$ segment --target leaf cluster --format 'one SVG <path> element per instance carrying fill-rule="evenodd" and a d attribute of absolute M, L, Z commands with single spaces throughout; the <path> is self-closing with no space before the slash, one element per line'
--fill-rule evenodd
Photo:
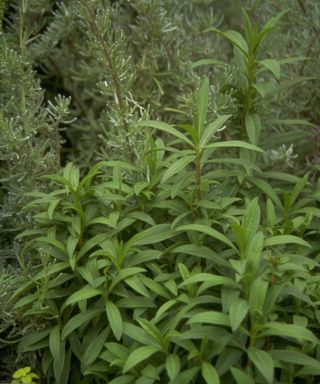
<path fill-rule="evenodd" d="M 147 173 L 142 174 L 139 166 L 119 160 L 99 162 L 81 179 L 79 169 L 69 162 L 62 173 L 48 176 L 58 187 L 50 193 L 34 192 L 29 195 L 35 199 L 26 206 L 35 212 L 36 228 L 18 235 L 29 239 L 21 256 L 21 264 L 24 265 L 24 255 L 32 254 L 32 269 L 24 267 L 25 275 L 17 280 L 17 290 L 13 297 L 16 309 L 39 325 L 39 329 L 23 336 L 18 347 L 21 352 L 40 351 L 42 372 L 48 383 L 53 376 L 56 383 L 78 382 L 117 383 L 271 383 L 293 382 L 298 378 L 311 381 L 319 376 L 318 292 L 317 261 L 312 256 L 317 242 L 312 227 L 317 224 L 318 210 L 313 204 L 313 191 L 307 179 L 284 174 L 268 175 L 270 182 L 248 161 L 237 158 L 230 162 L 228 180 L 208 165 L 224 161 L 216 156 L 222 148 L 241 148 L 259 153 L 264 151 L 252 144 L 242 141 L 220 141 L 219 131 L 228 121 L 228 116 L 222 116 L 212 122 L 207 122 L 208 82 L 206 78 L 196 94 L 192 125 L 174 126 L 158 121 L 143 121 L 138 124 L 146 129 L 154 128 L 170 135 L 174 139 L 166 143 L 157 137 L 145 155 Z M 274 188 L 278 177 L 286 180 L 282 187 Z M 291 192 L 283 190 L 288 182 L 291 186 Z M 243 170 L 242 175 L 235 170 L 240 164 Z"/>

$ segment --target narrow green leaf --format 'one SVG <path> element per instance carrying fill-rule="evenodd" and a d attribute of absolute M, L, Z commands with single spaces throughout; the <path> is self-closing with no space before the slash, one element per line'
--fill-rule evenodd
<path fill-rule="evenodd" d="M 320 342 L 315 335 L 309 330 L 301 326 L 292 324 L 288 324 L 276 322 L 270 322 L 265 324 L 264 325 L 264 329 L 259 335 L 259 337 L 263 337 L 271 335 L 272 336 L 277 336 L 285 338 L 287 337 L 292 338 L 298 341 L 305 340 L 314 343 L 318 344 Z"/>
<path fill-rule="evenodd" d="M 109 323 L 111 328 L 114 335 L 118 341 L 121 339 L 123 331 L 123 323 L 121 314 L 119 310 L 116 305 L 112 302 L 107 300 L 106 305 L 106 312 Z"/>
<path fill-rule="evenodd" d="M 49 345 L 50 351 L 52 355 L 55 360 L 59 359 L 60 354 L 61 350 L 60 332 L 60 328 L 58 325 L 51 329 L 49 340 Z"/>
<path fill-rule="evenodd" d="M 130 244 L 135 245 L 143 245 L 152 244 L 164 241 L 164 240 L 177 236 L 176 232 L 171 230 L 171 225 L 169 224 L 158 224 L 139 233 L 135 235 L 129 240 Z"/>
<path fill-rule="evenodd" d="M 51 201 L 48 208 L 48 216 L 50 220 L 53 220 L 53 215 L 55 210 L 59 203 L 60 203 L 61 199 L 57 199 L 52 201 Z"/>
<path fill-rule="evenodd" d="M 75 330 L 83 325 L 89 321 L 97 317 L 102 313 L 102 309 L 88 309 L 84 312 L 78 313 L 78 314 L 70 318 L 63 328 L 61 336 L 62 340 L 66 338 L 68 336 Z"/>
<path fill-rule="evenodd" d="M 267 281 L 263 280 L 262 276 L 258 276 L 251 285 L 250 289 L 249 298 L 249 305 L 250 311 L 253 315 L 256 311 L 257 312 L 261 315 L 263 315 L 263 309 L 267 294 L 269 285 Z"/>
<path fill-rule="evenodd" d="M 320 364 L 318 360 L 309 356 L 301 351 L 295 350 L 285 349 L 283 350 L 277 349 L 273 350 L 268 351 L 272 357 L 277 360 L 283 361 L 284 362 L 307 367 L 311 367 L 315 368 L 320 369 Z"/>
<path fill-rule="evenodd" d="M 208 59 L 201 59 L 191 64 L 191 68 L 194 69 L 201 66 L 206 65 L 218 65 L 225 66 L 228 64 L 224 62 L 219 60 L 207 58 Z"/>
<path fill-rule="evenodd" d="M 111 283 L 109 288 L 109 292 L 111 292 L 117 284 L 118 284 L 122 281 L 131 276 L 136 275 L 142 272 L 145 272 L 145 269 L 138 267 L 132 267 L 128 268 L 125 268 L 119 271 L 119 272 L 113 279 Z"/>
<path fill-rule="evenodd" d="M 156 224 L 152 216 L 144 212 L 140 211 L 134 211 L 129 213 L 128 213 L 127 217 L 136 219 L 140 221 L 144 222 L 151 225 L 152 226 L 156 225 Z"/>
<path fill-rule="evenodd" d="M 261 258 L 262 252 L 264 245 L 264 237 L 262 232 L 257 232 L 253 237 L 248 246 L 246 253 L 247 265 L 247 269 L 252 272 L 255 273 L 259 265 Z"/>
<path fill-rule="evenodd" d="M 276 235 L 278 236 L 273 236 L 266 239 L 265 241 L 265 245 L 267 246 L 271 246 L 287 244 L 296 244 L 307 247 L 311 248 L 311 245 L 307 242 L 299 237 L 291 235 Z"/>
<path fill-rule="evenodd" d="M 166 357 L 166 369 L 170 380 L 174 380 L 179 373 L 181 368 L 181 364 L 180 359 L 178 355 L 174 353 L 171 354 Z"/>
<path fill-rule="evenodd" d="M 97 359 L 101 352 L 107 339 L 109 331 L 107 327 L 106 327 L 90 341 L 89 345 L 87 345 L 81 358 L 82 371 L 83 371 L 89 368 L 92 363 Z"/>
<path fill-rule="evenodd" d="M 96 246 L 100 245 L 102 242 L 108 238 L 108 235 L 104 233 L 100 233 L 87 240 L 81 248 L 78 254 L 78 258 L 80 259 L 83 255 L 90 251 L 90 250 Z"/>
<path fill-rule="evenodd" d="M 222 242 L 230 247 L 230 248 L 235 249 L 234 245 L 226 236 L 212 228 L 208 226 L 200 224 L 189 224 L 185 225 L 182 225 L 175 229 L 176 232 L 181 231 L 195 231 L 206 234 Z"/>
<path fill-rule="evenodd" d="M 281 65 L 290 64 L 294 64 L 298 62 L 312 60 L 310 57 L 301 56 L 297 56 L 295 57 L 290 57 L 278 60 L 279 64 Z"/>
<path fill-rule="evenodd" d="M 225 32 L 223 32 L 215 28 L 211 28 L 205 31 L 208 32 L 214 32 L 219 34 L 227 39 L 232 45 L 240 50 L 240 51 L 246 55 L 248 54 L 248 47 L 247 43 L 242 35 L 238 32 L 233 30 L 229 30 Z"/>
<path fill-rule="evenodd" d="M 257 48 L 258 46 L 267 34 L 276 26 L 279 21 L 289 10 L 288 9 L 279 13 L 274 17 L 273 17 L 266 22 L 261 31 L 257 36 L 256 40 L 256 44 L 255 47 Z"/>
<path fill-rule="evenodd" d="M 199 368 L 197 367 L 193 367 L 179 373 L 175 379 L 176 380 L 171 381 L 167 384 L 184 384 L 191 383 L 193 379 L 197 374 L 199 372 Z"/>
<path fill-rule="evenodd" d="M 142 328 L 160 344 L 158 345 L 162 345 L 164 341 L 164 337 L 162 335 L 159 329 L 155 326 L 153 322 L 147 320 L 142 318 L 138 318 L 137 321 Z"/>
<path fill-rule="evenodd" d="M 189 324 L 206 323 L 216 325 L 230 326 L 230 321 L 228 316 L 227 315 L 220 312 L 214 311 L 207 311 L 199 313 L 198 313 L 190 317 L 190 318 L 187 323 Z"/>
<path fill-rule="evenodd" d="M 225 141 L 209 144 L 204 147 L 210 149 L 215 148 L 231 148 L 235 147 L 247 149 L 258 152 L 263 153 L 265 153 L 265 151 L 255 145 L 241 141 L 237 140 L 232 140 L 228 141 Z"/>
<path fill-rule="evenodd" d="M 140 344 L 152 346 L 159 351 L 161 347 L 156 339 L 149 334 L 142 328 L 130 323 L 124 322 L 124 334 L 133 340 L 138 342 Z"/>
<path fill-rule="evenodd" d="M 20 308 L 29 304 L 33 302 L 34 301 L 38 300 L 38 296 L 33 293 L 23 297 L 14 304 L 13 308 L 16 309 Z"/>
<path fill-rule="evenodd" d="M 88 285 L 87 285 L 82 288 L 76 292 L 74 293 L 68 298 L 64 304 L 64 307 L 77 303 L 81 302 L 82 300 L 86 300 L 93 297 L 100 295 L 101 295 L 101 291 L 92 287 Z"/>
<path fill-rule="evenodd" d="M 67 251 L 69 258 L 72 258 L 74 255 L 75 250 L 79 240 L 79 237 L 77 237 L 69 236 L 67 240 L 67 247 L 66 245 Z"/>
<path fill-rule="evenodd" d="M 130 375 L 126 374 L 128 375 L 121 375 L 121 376 L 116 378 L 109 382 L 109 384 L 132 384 L 134 380 L 134 376 Z"/>
<path fill-rule="evenodd" d="M 261 124 L 260 119 L 258 114 L 247 114 L 245 118 L 245 125 L 247 133 L 250 143 L 254 145 L 258 145 L 259 141 L 261 128 Z"/>
<path fill-rule="evenodd" d="M 247 204 L 244 218 L 244 222 L 243 225 L 246 231 L 247 235 L 247 239 L 248 243 L 249 243 L 256 233 L 258 229 L 260 221 L 260 209 L 259 205 L 258 198 L 256 197 Z"/>
<path fill-rule="evenodd" d="M 129 371 L 137 365 L 142 362 L 149 358 L 155 353 L 159 350 L 158 349 L 152 346 L 143 346 L 135 349 L 131 352 L 126 361 L 123 367 L 123 373 L 125 373 Z"/>
<path fill-rule="evenodd" d="M 273 384 L 274 374 L 274 364 L 273 359 L 268 352 L 258 349 L 250 347 L 248 350 L 248 354 L 249 358 L 253 363 L 269 384 Z"/>
<path fill-rule="evenodd" d="M 194 161 L 195 156 L 193 155 L 189 156 L 187 156 L 183 157 L 178 160 L 177 160 L 172 164 L 170 166 L 164 173 L 161 179 L 161 183 L 163 183 L 165 182 L 173 176 L 180 172 L 189 164 Z"/>
<path fill-rule="evenodd" d="M 78 167 L 71 163 L 68 163 L 65 167 L 63 173 L 63 177 L 69 181 L 74 191 L 77 189 L 79 182 L 79 178 L 80 172 Z"/>
<path fill-rule="evenodd" d="M 48 244 L 58 249 L 64 253 L 64 254 L 66 253 L 66 249 L 65 245 L 58 240 L 54 238 L 52 238 L 48 236 L 49 237 L 40 237 L 36 239 L 37 242 L 44 243 Z"/>
<path fill-rule="evenodd" d="M 249 307 L 248 302 L 243 299 L 239 298 L 236 298 L 230 306 L 229 311 L 229 315 L 231 328 L 234 333 L 238 328 L 248 313 Z"/>
<path fill-rule="evenodd" d="M 201 365 L 201 367 L 202 375 L 207 384 L 220 384 L 220 381 L 218 373 L 216 369 L 209 363 L 205 361 L 203 361 Z"/>
<path fill-rule="evenodd" d="M 277 80 L 280 80 L 280 76 L 281 70 L 280 65 L 278 61 L 273 59 L 265 59 L 258 62 L 265 67 L 267 69 L 271 71 Z"/>
<path fill-rule="evenodd" d="M 146 121 L 141 121 L 137 123 L 137 126 L 141 126 L 154 128 L 170 134 L 180 139 L 190 146 L 193 147 L 193 143 L 184 135 L 179 131 L 170 125 L 166 123 L 158 121 L 148 120 Z"/>
<path fill-rule="evenodd" d="M 59 184 L 64 185 L 62 186 L 68 187 L 69 191 L 73 191 L 73 187 L 71 183 L 64 177 L 60 175 L 53 174 L 51 175 L 47 175 L 43 177 L 54 181 Z"/>
<path fill-rule="evenodd" d="M 231 116 L 232 115 L 224 115 L 219 117 L 214 121 L 207 126 L 200 137 L 200 147 L 201 149 L 205 147 L 210 140 L 214 135 L 223 125 Z"/>
<path fill-rule="evenodd" d="M 205 259 L 215 263 L 216 264 L 221 265 L 225 267 L 230 268 L 230 263 L 229 265 L 228 261 L 223 258 L 222 258 L 220 254 L 218 254 L 208 247 L 203 246 L 196 244 L 185 244 L 177 247 L 172 250 L 172 253 L 179 253 L 193 256 Z"/>
<path fill-rule="evenodd" d="M 216 275 L 208 273 L 197 273 L 185 279 L 180 285 L 180 287 L 182 287 L 191 284 L 203 282 L 208 283 L 212 286 L 220 285 L 237 286 L 233 279 L 224 276 Z"/>
<path fill-rule="evenodd" d="M 204 125 L 206 118 L 208 105 L 209 91 L 209 82 L 208 78 L 204 78 L 200 88 L 197 93 L 194 107 L 193 111 L 194 127 L 195 128 L 197 133 L 196 138 L 200 138 Z"/>
<path fill-rule="evenodd" d="M 230 369 L 233 376 L 237 383 L 238 384 L 255 384 L 253 378 L 246 373 L 237 368 L 233 367 Z"/>
<path fill-rule="evenodd" d="M 274 189 L 272 188 L 270 184 L 263 180 L 258 178 L 250 178 L 250 181 L 254 184 L 272 200 L 278 207 L 282 209 L 282 205 L 280 200 Z"/>

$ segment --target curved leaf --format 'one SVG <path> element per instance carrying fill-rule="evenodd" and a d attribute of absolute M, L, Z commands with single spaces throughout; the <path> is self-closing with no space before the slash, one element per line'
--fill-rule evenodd
<path fill-rule="evenodd" d="M 156 347 L 152 346 L 143 346 L 133 350 L 128 357 L 123 367 L 123 373 L 125 373 L 129 371 L 137 365 L 150 357 L 156 352 L 159 350 Z"/>

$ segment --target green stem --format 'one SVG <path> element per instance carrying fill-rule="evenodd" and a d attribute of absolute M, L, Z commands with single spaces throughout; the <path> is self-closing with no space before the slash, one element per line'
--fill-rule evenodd
<path fill-rule="evenodd" d="M 200 151 L 198 147 L 196 147 L 195 167 L 196 185 L 196 196 L 198 200 L 201 200 L 202 196 L 201 189 L 201 160 Z"/>

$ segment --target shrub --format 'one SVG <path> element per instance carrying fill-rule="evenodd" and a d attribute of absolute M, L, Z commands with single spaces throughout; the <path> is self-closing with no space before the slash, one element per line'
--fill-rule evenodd
<path fill-rule="evenodd" d="M 19 367 L 30 365 L 45 383 L 86 383 L 137 384 L 168 383 L 235 383 L 239 384 L 316 383 L 319 379 L 319 280 L 317 275 L 319 267 L 319 179 L 315 153 L 305 162 L 306 151 L 296 149 L 296 142 L 308 143 L 317 136 L 317 115 L 292 97 L 303 89 L 303 98 L 311 102 L 317 70 L 304 49 L 302 57 L 287 56 L 297 46 L 299 33 L 309 29 L 297 10 L 304 8 L 301 2 L 285 1 L 293 10 L 277 9 L 280 13 L 268 20 L 264 4 L 248 2 L 248 12 L 242 9 L 244 34 L 220 26 L 219 15 L 224 12 L 221 4 L 208 1 L 192 2 L 72 0 L 68 2 L 16 0 L 7 4 L 0 47 L 3 54 L 0 115 L 2 140 L 1 157 L 1 265 L 17 256 L 18 271 L 6 268 L 0 276 L 2 317 L 0 325 L 0 348 L 11 361 L 2 362 L 7 377 Z M 309 46 L 317 37 L 317 7 L 313 6 L 315 16 Z M 293 33 L 293 46 L 274 46 L 277 39 L 288 41 Z M 22 381 L 31 379 L 25 369 L 17 373 Z M 283 38 L 285 32 L 275 29 L 280 23 L 288 28 L 288 38 Z M 289 14 L 297 21 L 297 31 L 292 31 Z M 226 12 L 229 28 L 239 28 Z M 18 341 L 17 352 L 7 345 Z M 267 1 L 273 11 L 279 6 L 272 1 Z M 70 159 L 74 161 L 59 171 L 61 165 Z M 311 117 L 312 123 L 306 122 L 302 117 Z"/>
<path fill-rule="evenodd" d="M 23 336 L 18 349 L 23 352 L 41 351 L 42 369 L 46 382 L 65 383 L 69 382 L 148 383 L 159 382 L 178 383 L 292 383 L 298 378 L 312 382 L 319 374 L 317 355 L 319 350 L 316 270 L 318 263 L 312 259 L 312 232 L 308 227 L 317 211 L 307 190 L 307 178 L 287 177 L 295 185 L 291 193 L 275 189 L 262 178 L 248 175 L 249 160 L 243 167 L 243 159 L 233 159 L 231 169 L 214 170 L 210 165 L 224 160 L 215 156 L 221 148 L 238 147 L 259 153 L 264 152 L 255 145 L 241 141 L 218 141 L 219 132 L 228 122 L 228 116 L 221 116 L 211 123 L 207 121 L 208 82 L 205 78 L 196 96 L 192 124 L 182 126 L 186 133 L 168 124 L 157 121 L 143 121 L 138 125 L 171 134 L 174 140 L 165 144 L 162 139 L 149 140 L 150 147 L 145 152 L 145 169 L 122 161 L 109 161 L 98 163 L 80 180 L 78 168 L 69 163 L 62 174 L 48 176 L 60 186 L 50 193 L 31 193 L 35 199 L 27 206 L 37 212 L 34 217 L 38 224 L 35 230 L 19 235 L 31 237 L 23 252 L 31 255 L 33 268 L 17 281 L 19 287 L 14 297 L 21 297 L 14 306 L 35 324 L 33 331 Z M 229 182 L 217 181 L 222 172 L 229 174 Z M 242 176 L 233 166 L 242 164 Z M 239 176 L 245 186 L 239 188 Z"/>

